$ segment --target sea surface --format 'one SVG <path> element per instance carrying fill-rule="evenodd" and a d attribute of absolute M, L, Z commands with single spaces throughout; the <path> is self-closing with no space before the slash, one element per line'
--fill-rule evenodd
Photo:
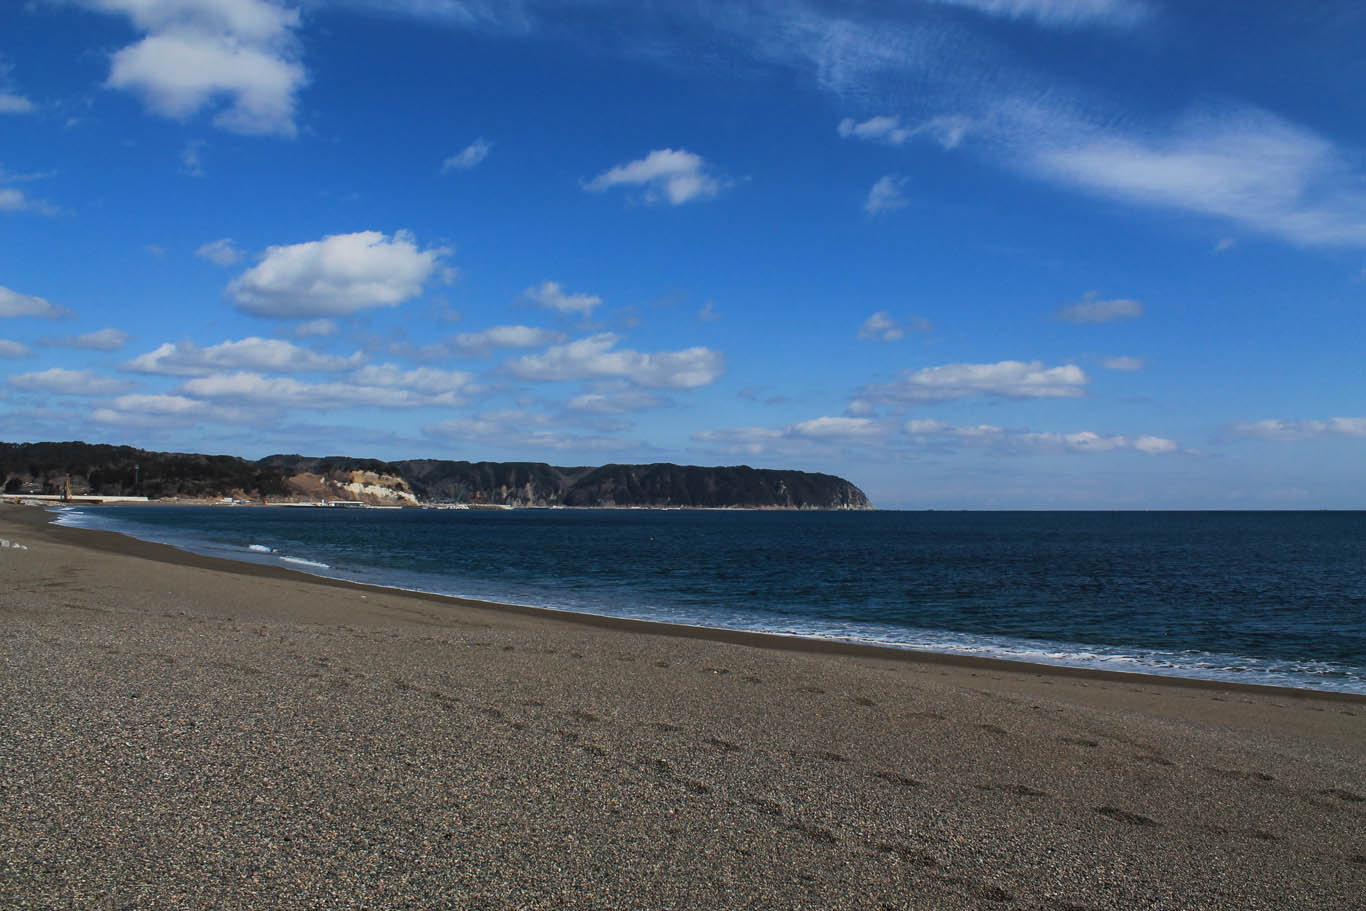
<path fill-rule="evenodd" d="M 201 553 L 386 586 L 595 614 L 1082 667 L 1366 694 L 1366 512 L 784 512 L 633 510 L 371 510 L 246 507 L 119 506 L 63 508 L 60 523 L 107 529 Z"/>

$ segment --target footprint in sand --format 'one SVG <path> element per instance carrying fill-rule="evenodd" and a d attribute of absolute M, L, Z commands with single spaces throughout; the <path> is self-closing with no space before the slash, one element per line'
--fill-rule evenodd
<path fill-rule="evenodd" d="M 880 842 L 875 847 L 881 852 L 895 855 L 923 867 L 941 867 L 940 861 L 929 853 L 902 843 L 890 842 Z"/>
<path fill-rule="evenodd" d="M 1366 798 L 1353 792 L 1340 788 L 1329 788 L 1317 792 L 1324 796 L 1336 798 L 1348 802 L 1361 802 L 1366 801 Z"/>
<path fill-rule="evenodd" d="M 1155 827 L 1160 824 L 1148 817 L 1108 805 L 1095 808 L 1095 812 L 1114 820 L 1137 826 L 1148 827 Z"/>
<path fill-rule="evenodd" d="M 1047 792 L 1022 784 L 984 784 L 982 785 L 976 785 L 977 789 L 985 791 L 1000 791 L 1017 795 L 1022 796 L 1036 797 L 1047 796 Z"/>
<path fill-rule="evenodd" d="M 1060 737 L 1060 742 L 1091 748 L 1096 748 L 1100 745 L 1098 741 L 1086 738 L 1068 737 Z"/>
<path fill-rule="evenodd" d="M 1205 765 L 1204 769 L 1222 778 L 1234 780 L 1254 780 L 1266 782 L 1275 780 L 1273 776 L 1263 773 L 1232 769 L 1222 769 Z"/>
<path fill-rule="evenodd" d="M 835 844 L 838 840 L 837 836 L 830 830 L 818 825 L 802 821 L 793 821 L 787 826 L 791 830 L 800 832 L 815 840 L 829 844 Z"/>

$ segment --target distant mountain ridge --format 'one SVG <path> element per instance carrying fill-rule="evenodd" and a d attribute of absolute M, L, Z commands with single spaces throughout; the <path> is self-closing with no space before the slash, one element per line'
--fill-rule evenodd
<path fill-rule="evenodd" d="M 69 478 L 72 494 L 103 496 L 143 495 L 153 499 L 229 497 L 276 501 L 351 500 L 377 505 L 418 505 L 440 503 L 526 507 L 642 507 L 816 509 L 872 509 L 866 495 L 849 481 L 832 475 L 791 470 L 756 469 L 748 466 L 705 467 L 658 463 L 643 465 L 610 464 L 598 467 L 562 467 L 533 462 L 478 462 L 439 460 L 386 461 L 346 457 L 311 457 L 283 453 L 254 461 L 228 456 L 148 451 L 131 447 L 79 442 L 36 443 L 0 443 L 0 465 L 6 493 L 61 494 Z"/>

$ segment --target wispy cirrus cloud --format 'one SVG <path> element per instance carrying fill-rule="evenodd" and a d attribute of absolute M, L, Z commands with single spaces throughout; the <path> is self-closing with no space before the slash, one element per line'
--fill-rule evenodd
<path fill-rule="evenodd" d="M 460 152 L 444 159 L 441 169 L 442 174 L 458 171 L 473 169 L 485 160 L 492 148 L 492 144 L 483 137 L 479 137 Z"/>
<path fill-rule="evenodd" d="M 1122 28 L 1138 24 L 1153 14 L 1149 4 L 1135 0 L 929 0 L 931 2 L 971 9 L 990 16 L 1013 19 L 1029 19 L 1043 26 L 1058 27 L 1102 26 Z"/>
<path fill-rule="evenodd" d="M 870 189 L 863 205 L 864 212 L 870 216 L 875 216 L 907 206 L 909 202 L 904 192 L 904 187 L 908 182 L 908 178 L 886 175 L 875 182 Z"/>
<path fill-rule="evenodd" d="M 202 245 L 195 251 L 195 256 L 222 267 L 231 266 L 240 260 L 244 254 L 234 243 L 231 238 L 222 238 Z"/>
<path fill-rule="evenodd" d="M 1016 100 L 997 107 L 994 138 L 1008 162 L 1050 182 L 1134 204 L 1171 209 L 1223 220 L 1303 246 L 1366 246 L 1366 176 L 1336 144 L 1311 130 L 1252 106 L 1204 104 L 1168 124 L 1115 126 L 1083 119 L 1074 111 Z"/>

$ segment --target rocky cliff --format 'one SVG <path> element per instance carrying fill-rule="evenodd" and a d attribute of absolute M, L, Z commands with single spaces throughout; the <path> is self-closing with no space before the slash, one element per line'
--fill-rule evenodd
<path fill-rule="evenodd" d="M 254 461 L 234 457 L 147 451 L 129 447 L 68 443 L 0 443 L 0 465 L 6 493 L 61 493 L 69 476 L 73 495 L 217 498 L 227 496 L 258 500 L 356 500 L 377 505 L 417 505 L 427 503 L 529 507 L 680 507 L 695 508 L 872 509 L 860 488 L 837 476 L 796 471 L 757 469 L 746 466 L 708 467 L 669 464 L 556 467 L 544 463 L 417 460 L 391 462 L 343 457 L 320 458 L 281 454 Z"/>

